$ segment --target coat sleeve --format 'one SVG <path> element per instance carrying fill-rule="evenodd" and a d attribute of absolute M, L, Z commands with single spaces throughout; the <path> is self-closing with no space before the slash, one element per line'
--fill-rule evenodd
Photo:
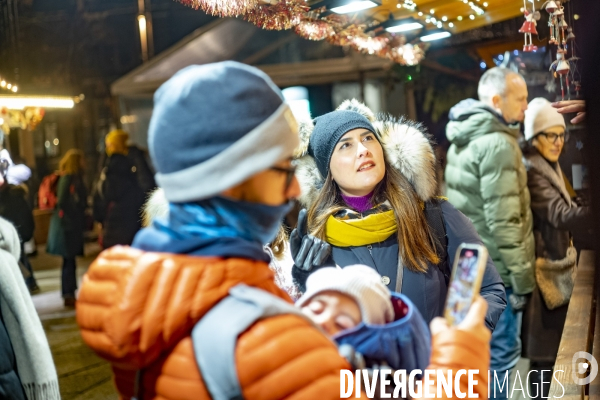
<path fill-rule="evenodd" d="M 510 279 L 514 292 L 518 294 L 529 294 L 535 286 L 535 282 L 533 274 L 533 261 L 528 254 L 526 247 L 528 238 L 526 236 L 525 221 L 522 211 L 530 206 L 522 204 L 518 171 L 522 160 L 514 155 L 515 147 L 506 139 L 498 138 L 485 148 L 478 151 L 480 186 L 480 191 L 484 204 L 484 214 L 485 222 L 497 246 L 502 260 L 511 275 Z"/>
<path fill-rule="evenodd" d="M 555 229 L 572 231 L 586 228 L 590 225 L 589 210 L 587 207 L 579 207 L 575 205 L 569 205 L 557 188 L 550 183 L 548 179 L 534 169 L 530 169 L 528 173 L 528 185 L 531 197 L 531 207 L 534 214 L 539 218 L 550 223 Z"/>
<path fill-rule="evenodd" d="M 451 370 L 453 379 L 459 370 L 466 370 L 467 374 L 460 376 L 460 391 L 468 396 L 469 389 L 468 374 L 468 370 L 477 370 L 473 377 L 473 386 L 472 390 L 475 396 L 480 399 L 488 399 L 488 374 L 490 359 L 490 349 L 489 342 L 484 340 L 469 332 L 463 331 L 456 329 L 450 329 L 435 335 L 432 339 L 432 351 L 431 362 L 427 369 L 430 370 L 439 371 L 447 376 L 447 371 Z M 436 393 L 437 386 L 436 373 L 431 375 L 433 379 L 430 386 L 429 393 Z M 447 396 L 444 390 L 442 390 L 442 399 L 454 398 Z M 453 386 L 453 392 L 457 394 L 458 389 Z"/>
<path fill-rule="evenodd" d="M 449 265 L 452 266 L 456 252 L 461 243 L 466 243 L 484 245 L 471 221 L 451 204 L 445 200 L 441 205 L 445 223 L 448 240 L 448 249 Z M 489 305 L 485 319 L 486 325 L 492 332 L 500 316 L 506 307 L 507 303 L 504 285 L 498 273 L 490 256 L 488 258 L 481 286 L 480 293 Z"/>

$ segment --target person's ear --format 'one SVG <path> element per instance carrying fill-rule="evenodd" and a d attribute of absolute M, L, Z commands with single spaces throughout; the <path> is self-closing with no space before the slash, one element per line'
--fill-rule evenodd
<path fill-rule="evenodd" d="M 247 182 L 247 181 L 245 181 L 231 188 L 225 190 L 220 193 L 220 195 L 236 200 L 240 201 L 245 199 L 246 186 Z"/>
<path fill-rule="evenodd" d="M 502 99 L 500 95 L 499 94 L 495 94 L 492 98 L 492 103 L 494 108 L 499 110 L 500 108 L 501 110 L 501 105 Z"/>

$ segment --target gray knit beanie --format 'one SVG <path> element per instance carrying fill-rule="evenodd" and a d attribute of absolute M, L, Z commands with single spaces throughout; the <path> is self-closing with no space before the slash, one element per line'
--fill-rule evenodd
<path fill-rule="evenodd" d="M 349 296 L 355 300 L 360 309 L 363 322 L 373 325 L 382 325 L 394 320 L 394 310 L 391 300 L 391 294 L 389 290 L 381 281 L 381 277 L 374 269 L 364 265 L 353 265 L 342 268 L 335 267 L 320 268 L 308 277 L 305 294 L 296 302 L 296 306 L 301 307 L 309 302 L 311 298 L 324 291 L 336 291 Z"/>
<path fill-rule="evenodd" d="M 192 202 L 213 197 L 283 160 L 291 157 L 299 142 L 297 122 L 278 88 L 265 73 L 256 68 L 233 61 L 228 61 L 200 66 L 195 65 L 182 69 L 158 89 L 154 97 L 154 108 L 149 127 L 148 141 L 151 158 L 157 170 L 156 179 L 169 202 Z"/>
<path fill-rule="evenodd" d="M 369 120 L 364 116 L 358 112 L 345 110 L 336 110 L 319 117 L 314 120 L 314 129 L 311 134 L 309 141 L 308 154 L 313 157 L 316 163 L 317 167 L 323 178 L 327 177 L 330 167 L 330 160 L 336 145 L 343 136 L 348 132 L 355 129 L 363 128 L 375 133 L 375 129 Z"/>

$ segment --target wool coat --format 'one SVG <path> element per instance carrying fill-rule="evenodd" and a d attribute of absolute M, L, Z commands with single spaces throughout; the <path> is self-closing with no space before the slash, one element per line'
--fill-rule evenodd
<path fill-rule="evenodd" d="M 450 121 L 447 126 L 446 135 L 451 144 L 447 154 L 447 164 L 445 172 L 448 200 L 459 210 L 469 217 L 487 248 L 499 274 L 507 287 L 511 287 L 516 294 L 526 294 L 531 293 L 535 285 L 533 270 L 535 259 L 532 213 L 530 207 L 530 195 L 527 186 L 527 173 L 522 161 L 522 154 L 518 144 L 519 127 L 506 124 L 494 111 L 480 102 L 473 100 L 465 100 L 456 105 L 450 112 Z"/>
<path fill-rule="evenodd" d="M 12 223 L 17 230 L 21 242 L 29 241 L 33 236 L 35 226 L 31 207 L 28 202 L 26 192 L 21 186 L 8 184 L 4 184 L 0 189 L 0 217 L 4 218 Z"/>
<path fill-rule="evenodd" d="M 415 273 L 404 267 L 400 292 L 411 300 L 427 322 L 443 314 L 449 276 L 457 248 L 462 242 L 481 244 L 481 240 L 470 221 L 459 211 L 446 201 L 435 198 L 437 187 L 435 168 L 436 160 L 431 142 L 421 126 L 410 121 L 378 115 L 377 117 L 364 105 L 354 100 L 343 103 L 338 109 L 347 109 L 360 112 L 372 122 L 384 150 L 388 162 L 410 181 L 421 201 L 427 204 L 423 212 L 429 212 L 429 206 L 433 201 L 441 207 L 447 241 L 446 259 L 441 261 L 440 265 L 429 265 L 426 273 Z M 370 266 L 375 269 L 382 275 L 390 278 L 389 288 L 393 291 L 398 289 L 396 284 L 399 261 L 399 246 L 396 234 L 384 241 L 363 246 L 343 247 L 332 246 L 333 262 L 342 267 L 358 263 Z M 301 133 L 304 149 L 300 149 L 297 174 L 302 190 L 300 200 L 304 207 L 309 208 L 314 202 L 323 183 L 323 178 L 320 174 L 313 159 L 306 151 L 312 130 L 312 124 L 302 124 Z M 488 301 L 488 311 L 486 317 L 486 324 L 492 331 L 506 306 L 506 297 L 503 283 L 490 258 L 487 263 L 480 294 Z M 294 276 L 302 287 L 308 275 L 294 266 Z"/>
<path fill-rule="evenodd" d="M 64 175 L 59 178 L 57 186 L 57 204 L 52 215 L 48 234 L 47 249 L 48 253 L 61 256 L 67 258 L 72 258 L 83 255 L 85 220 L 85 210 L 87 203 L 87 192 L 81 176 L 79 175 Z"/>
<path fill-rule="evenodd" d="M 124 245 L 131 244 L 135 235 L 141 227 L 141 209 L 143 205 L 145 194 L 139 184 L 137 168 L 131 158 L 121 154 L 113 154 L 108 160 L 107 166 L 103 172 L 102 192 L 103 202 L 105 209 L 105 217 L 103 221 L 103 229 L 102 244 L 105 249 L 119 244 Z"/>
<path fill-rule="evenodd" d="M 588 207 L 580 207 L 572 201 L 570 195 L 566 189 L 562 172 L 557 163 L 552 164 L 542 157 L 537 150 L 531 149 L 524 160 L 528 175 L 528 185 L 531 195 L 531 207 L 533 212 L 537 262 L 538 264 L 548 260 L 557 261 L 565 258 L 572 239 L 571 231 L 584 230 L 590 227 L 589 211 Z M 559 307 L 552 310 L 548 309 L 537 286 L 527 305 L 523 318 L 523 356 L 538 362 L 553 362 L 556 358 L 567 314 L 568 304 Z M 540 341 L 541 336 L 544 340 Z"/>

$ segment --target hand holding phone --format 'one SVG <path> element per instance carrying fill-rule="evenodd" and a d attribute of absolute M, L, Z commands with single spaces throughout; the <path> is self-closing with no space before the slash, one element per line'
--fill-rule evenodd
<path fill-rule="evenodd" d="M 449 285 L 444 314 L 449 326 L 457 326 L 466 316 L 476 295 L 480 292 L 481 284 L 488 256 L 487 250 L 484 246 L 476 244 L 468 244 L 464 243 L 459 246 L 454 262 L 452 273 Z"/>

